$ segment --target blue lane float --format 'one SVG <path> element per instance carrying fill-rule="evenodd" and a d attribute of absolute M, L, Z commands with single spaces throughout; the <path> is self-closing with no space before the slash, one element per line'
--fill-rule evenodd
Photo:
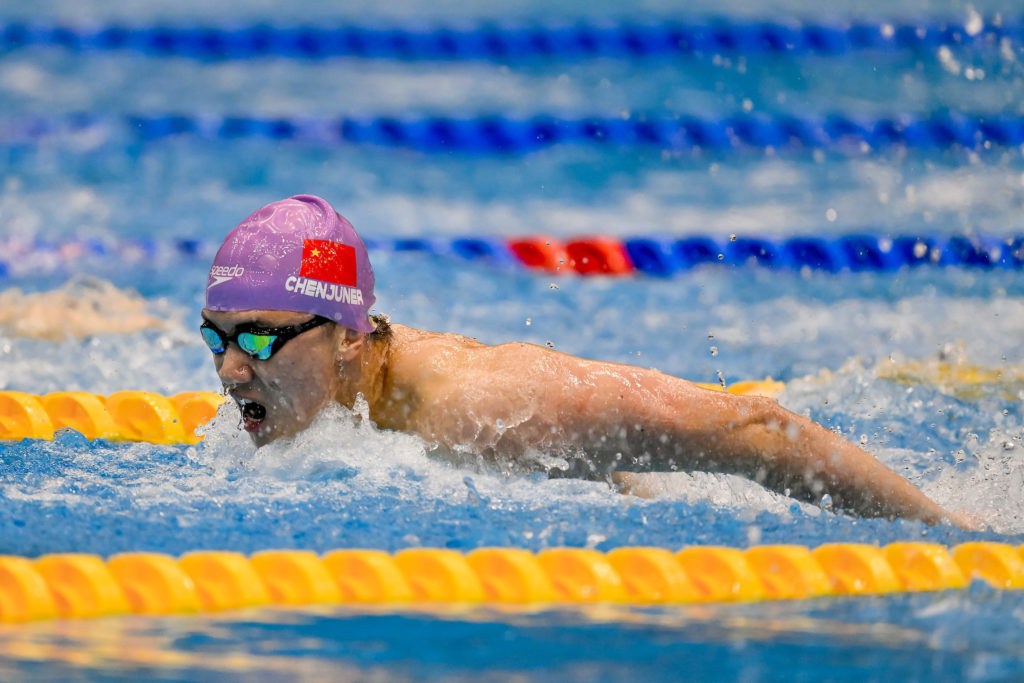
<path fill-rule="evenodd" d="M 572 119 L 540 114 L 527 118 L 495 116 L 443 117 L 320 117 L 196 116 L 184 114 L 131 114 L 122 116 L 87 113 L 0 121 L 0 145 L 32 144 L 43 139 L 87 133 L 111 139 L 124 134 L 144 143 L 186 136 L 207 140 L 263 139 L 271 141 L 324 144 L 351 144 L 406 148 L 426 153 L 456 153 L 470 155 L 524 154 L 559 145 L 570 144 L 620 148 L 652 148 L 672 151 L 705 150 L 721 153 L 744 150 L 819 150 L 844 154 L 865 154 L 892 148 L 909 148 L 930 151 L 953 149 L 986 150 L 1024 145 L 1024 117 L 1010 114 L 977 114 L 952 112 L 918 116 L 907 114 L 871 119 L 835 114 L 823 117 L 744 113 L 713 119 L 684 115 L 673 117 L 648 117 L 640 114 L 627 118 L 592 116 Z"/>
<path fill-rule="evenodd" d="M 543 236 L 505 238 L 488 236 L 368 238 L 365 245 L 372 251 L 417 253 L 498 267 L 518 267 L 554 273 L 625 275 L 638 274 L 665 278 L 701 267 L 758 267 L 775 270 L 836 272 L 890 272 L 905 268 L 922 266 L 1014 270 L 1024 269 L 1024 235 L 997 236 L 987 235 L 896 235 L 851 234 L 838 236 L 795 236 L 782 239 L 755 235 L 722 237 L 709 235 L 559 238 Z M 0 280 L 15 278 L 23 274 L 87 268 L 90 261 L 117 258 L 120 263 L 166 264 L 187 261 L 210 262 L 220 244 L 200 239 L 157 240 L 115 240 L 28 241 L 11 238 L 0 241 Z"/>
<path fill-rule="evenodd" d="M 538 59 L 579 60 L 598 57 L 631 59 L 729 53 L 839 56 L 868 50 L 924 52 L 940 47 L 975 46 L 998 47 L 1004 39 L 1018 44 L 1024 35 L 1022 22 L 1000 16 L 976 17 L 967 21 L 938 19 L 875 21 L 738 20 L 726 17 L 690 22 L 682 21 L 550 24 L 484 24 L 473 26 L 281 26 L 259 25 L 237 27 L 209 26 L 133 26 L 119 25 L 79 26 L 51 23 L 0 23 L 0 50 L 9 51 L 32 46 L 58 47 L 78 52 L 130 51 L 158 57 L 176 56 L 207 60 L 243 59 L 269 57 L 308 60 L 347 57 L 383 59 L 452 61 L 475 60 L 499 61 Z"/>

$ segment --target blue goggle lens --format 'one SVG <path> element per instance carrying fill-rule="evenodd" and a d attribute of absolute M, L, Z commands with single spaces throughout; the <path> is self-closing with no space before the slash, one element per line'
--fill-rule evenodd
<path fill-rule="evenodd" d="M 251 357 L 260 360 L 267 360 L 288 341 L 307 331 L 331 322 L 328 318 L 317 316 L 305 322 L 294 326 L 269 328 L 245 323 L 232 336 L 220 331 L 214 324 L 206 319 L 199 329 L 205 342 L 213 353 L 218 355 L 225 353 L 227 344 L 232 341 L 245 353 Z"/>
<path fill-rule="evenodd" d="M 202 327 L 201 332 L 203 339 L 213 353 L 219 354 L 225 351 L 224 341 L 216 331 L 207 327 Z"/>
<path fill-rule="evenodd" d="M 237 343 L 242 350 L 249 355 L 261 360 L 266 360 L 270 358 L 273 350 L 273 343 L 277 339 L 277 335 L 259 334 L 246 332 L 238 335 Z"/>

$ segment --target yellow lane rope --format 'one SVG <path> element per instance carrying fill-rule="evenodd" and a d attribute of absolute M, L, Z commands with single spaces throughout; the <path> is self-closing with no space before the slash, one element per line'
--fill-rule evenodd
<path fill-rule="evenodd" d="M 464 553 L 447 549 L 415 548 L 390 554 L 379 550 L 345 549 L 318 555 L 310 551 L 268 550 L 247 556 L 236 552 L 198 551 L 177 558 L 157 553 L 122 553 L 106 559 L 90 554 L 51 554 L 34 559 L 0 555 L 0 622 L 132 614 L 161 615 L 215 612 L 265 606 L 342 605 L 370 604 L 413 607 L 444 604 L 516 604 L 540 607 L 574 603 L 675 604 L 786 599 L 958 589 L 979 578 L 1000 589 L 1024 589 L 1024 547 L 990 542 L 965 543 L 951 548 L 931 543 L 899 542 L 882 547 L 834 542 L 813 549 L 796 545 L 762 545 L 745 550 L 710 546 L 689 547 L 677 552 L 651 547 L 624 547 L 605 552 L 575 548 L 554 548 L 535 553 L 517 548 L 483 548 Z"/>

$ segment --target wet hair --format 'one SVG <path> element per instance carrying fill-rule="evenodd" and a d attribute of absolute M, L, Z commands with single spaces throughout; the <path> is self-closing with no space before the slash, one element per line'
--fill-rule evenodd
<path fill-rule="evenodd" d="M 370 317 L 375 327 L 374 332 L 368 333 L 369 339 L 373 342 L 390 342 L 393 337 L 393 331 L 390 325 L 390 318 L 385 314 L 372 314 Z"/>

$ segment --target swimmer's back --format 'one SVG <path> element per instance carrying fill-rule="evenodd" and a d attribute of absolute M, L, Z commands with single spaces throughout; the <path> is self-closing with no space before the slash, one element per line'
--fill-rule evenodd
<path fill-rule="evenodd" d="M 612 363 L 582 359 L 523 341 L 490 346 L 456 334 L 423 331 L 395 324 L 387 360 L 385 388 L 372 416 L 380 427 L 416 432 L 426 439 L 453 448 L 465 447 L 479 453 L 517 457 L 529 450 L 558 449 L 569 443 L 588 448 L 590 438 L 600 439 L 602 434 L 585 435 L 588 426 L 581 418 L 603 415 L 603 424 L 616 423 L 622 397 L 641 388 L 650 400 L 663 401 L 659 387 L 667 377 L 656 371 Z M 706 393 L 690 383 L 673 378 L 677 393 L 680 389 Z"/>
<path fill-rule="evenodd" d="M 548 349 L 525 343 L 514 343 L 491 346 L 457 334 L 430 332 L 392 323 L 393 334 L 385 361 L 386 370 L 384 391 L 373 416 L 379 426 L 417 432 L 426 438 L 451 446 L 476 441 L 481 420 L 492 423 L 502 418 L 512 405 L 521 404 L 529 383 L 506 381 L 511 372 L 538 372 L 552 361 L 543 359 Z"/>

